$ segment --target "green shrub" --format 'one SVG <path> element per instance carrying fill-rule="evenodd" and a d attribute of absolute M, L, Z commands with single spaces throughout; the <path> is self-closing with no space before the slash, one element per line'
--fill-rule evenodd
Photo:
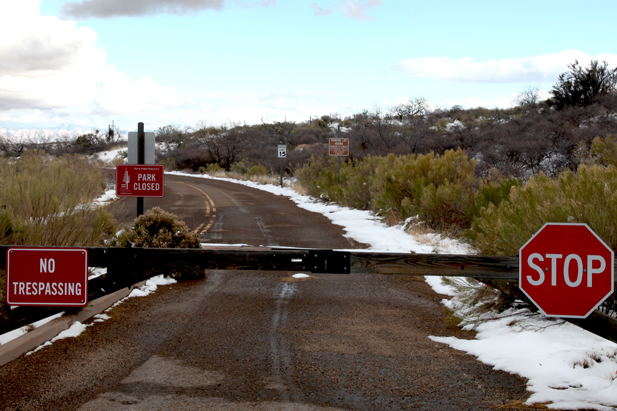
<path fill-rule="evenodd" d="M 260 164 L 250 167 L 246 173 L 248 177 L 256 176 L 260 176 L 267 175 L 268 171 L 266 167 Z"/>
<path fill-rule="evenodd" d="M 199 167 L 199 173 L 203 174 L 206 173 L 207 169 L 204 167 Z"/>
<path fill-rule="evenodd" d="M 604 138 L 597 137 L 593 140 L 591 148 L 590 153 L 595 160 L 600 164 L 605 165 L 611 165 L 617 168 L 617 137 L 612 135 L 608 135 Z"/>
<path fill-rule="evenodd" d="M 122 247 L 187 248 L 200 248 L 201 246 L 198 234 L 189 230 L 188 226 L 175 215 L 167 212 L 157 207 L 156 207 L 136 218 L 131 228 L 122 232 L 118 239 L 118 245 Z M 190 279 L 203 278 L 207 275 L 204 269 L 196 268 L 186 268 L 179 269 L 171 263 L 167 266 L 161 266 L 154 268 L 154 273 L 161 273 L 172 276 L 173 278 L 185 280 Z"/>
<path fill-rule="evenodd" d="M 82 246 L 101 246 L 116 229 L 111 214 L 101 208 L 97 209 L 83 206 L 102 194 L 105 184 L 105 179 L 100 169 L 95 166 L 85 157 L 77 155 L 52 158 L 36 151 L 26 151 L 20 159 L 0 159 L 0 244 L 9 245 Z M 5 273 L 0 269 L 0 297 L 4 302 L 5 282 Z M 4 303 L 0 307 L 0 317 L 5 317 L 8 311 Z"/>
<path fill-rule="evenodd" d="M 166 171 L 174 171 L 178 170 L 178 165 L 175 159 L 170 157 L 171 158 L 164 159 L 159 162 L 160 165 L 163 165 Z"/>
<path fill-rule="evenodd" d="M 220 172 L 222 169 L 218 163 L 207 164 L 206 171 L 209 173 L 213 173 Z"/>
<path fill-rule="evenodd" d="M 389 155 L 376 169 L 371 188 L 373 195 L 373 210 L 380 214 L 393 210 L 399 210 L 402 219 L 416 216 L 430 228 L 457 232 L 470 226 L 471 214 L 475 208 L 474 200 L 478 182 L 474 174 L 476 160 L 469 160 L 466 154 L 460 150 L 447 150 L 442 156 L 431 153 L 424 155 L 395 156 Z"/>
<path fill-rule="evenodd" d="M 0 179 L 2 186 L 0 193 L 0 244 L 24 245 L 71 246 L 99 246 L 115 230 L 112 216 L 107 211 L 83 206 L 102 194 L 105 186 L 104 176 L 99 169 L 82 156 L 65 156 L 58 158 L 50 158 L 38 152 L 28 151 L 19 160 L 0 159 Z"/>
<path fill-rule="evenodd" d="M 523 187 L 513 186 L 508 200 L 497 206 L 490 204 L 486 211 L 476 218 L 468 235 L 482 254 L 501 255 L 516 255 L 521 246 L 541 227 L 547 222 L 565 222 L 586 223 L 613 249 L 617 249 L 617 169 L 613 167 L 592 166 L 580 165 L 577 174 L 566 170 L 553 180 L 542 173 L 531 178 Z"/>
<path fill-rule="evenodd" d="M 431 228 L 440 229 L 456 232 L 469 227 L 473 214 L 478 208 L 475 204 L 475 195 L 479 183 L 474 174 L 475 160 L 470 160 L 462 150 L 448 150 L 441 156 L 436 154 L 397 156 L 391 154 L 385 157 L 374 157 L 368 156 L 362 161 L 349 161 L 341 164 L 340 175 L 337 175 L 337 162 L 335 158 L 328 159 L 312 157 L 310 162 L 295 174 L 309 195 L 358 209 L 369 209 L 396 222 L 416 216 Z"/>
<path fill-rule="evenodd" d="M 155 207 L 135 219 L 132 227 L 128 230 L 123 232 L 119 239 L 119 245 L 122 247 L 142 247 L 165 248 L 200 248 L 200 241 L 197 233 L 189 231 L 188 226 L 174 214 L 165 211 L 158 207 Z"/>

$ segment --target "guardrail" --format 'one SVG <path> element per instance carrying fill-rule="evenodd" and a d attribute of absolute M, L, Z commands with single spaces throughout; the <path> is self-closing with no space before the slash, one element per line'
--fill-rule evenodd
<path fill-rule="evenodd" d="M 132 285 L 158 274 L 190 268 L 195 269 L 291 271 L 338 274 L 389 274 L 402 275 L 471 277 L 483 280 L 495 280 L 518 281 L 519 260 L 515 257 L 467 255 L 380 253 L 362 251 L 343 251 L 312 249 L 264 248 L 254 249 L 240 248 L 185 249 L 79 247 L 88 249 L 89 267 L 107 267 L 107 274 L 88 281 L 88 301 Z M 9 317 L 0 319 L 0 334 L 7 332 L 62 311 L 71 312 L 78 309 L 61 307 L 18 307 L 10 311 Z M 617 341 L 617 320 L 596 311 L 586 319 L 568 319 L 574 324 L 613 341 Z M 0 246 L 0 266 L 6 266 L 6 252 L 11 246 Z"/>

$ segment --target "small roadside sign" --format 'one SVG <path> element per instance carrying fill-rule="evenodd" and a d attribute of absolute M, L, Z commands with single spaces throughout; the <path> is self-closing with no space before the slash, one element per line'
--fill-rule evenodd
<path fill-rule="evenodd" d="M 278 158 L 284 158 L 288 157 L 286 156 L 287 150 L 287 146 L 285 145 L 278 145 Z"/>
<path fill-rule="evenodd" d="M 164 197 L 164 165 L 147 165 L 125 164 L 116 166 L 116 194 L 120 197 Z"/>
<path fill-rule="evenodd" d="M 330 156 L 349 156 L 349 138 L 329 138 L 329 152 Z"/>
<path fill-rule="evenodd" d="M 86 249 L 48 248 L 9 248 L 7 252 L 6 299 L 8 305 L 27 306 L 86 306 L 88 293 L 88 254 Z"/>

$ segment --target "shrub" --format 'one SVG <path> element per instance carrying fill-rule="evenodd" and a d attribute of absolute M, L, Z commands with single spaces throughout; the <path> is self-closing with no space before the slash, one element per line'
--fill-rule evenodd
<path fill-rule="evenodd" d="M 474 197 L 478 182 L 474 174 L 476 160 L 470 160 L 462 150 L 447 150 L 442 156 L 431 153 L 424 155 L 395 156 L 390 155 L 377 167 L 371 190 L 374 195 L 373 210 L 382 214 L 390 210 L 400 210 L 401 218 L 405 219 L 416 216 L 431 228 L 456 232 L 469 226 L 474 208 Z"/>
<path fill-rule="evenodd" d="M 250 167 L 248 171 L 246 173 L 247 177 L 268 175 L 268 171 L 266 167 L 260 164 L 255 166 Z"/>
<path fill-rule="evenodd" d="M 349 161 L 341 164 L 340 175 L 337 175 L 337 160 L 312 157 L 310 162 L 301 169 L 296 174 L 308 194 L 329 201 L 334 201 L 346 206 L 362 209 L 370 209 L 392 222 L 396 222 L 416 216 L 431 228 L 457 232 L 469 226 L 474 212 L 479 208 L 475 206 L 475 194 L 479 183 L 474 175 L 475 160 L 469 160 L 466 154 L 460 150 L 447 150 L 442 156 L 437 154 L 397 156 L 391 154 L 384 157 L 368 156 L 362 161 Z"/>
<path fill-rule="evenodd" d="M 218 163 L 207 164 L 206 171 L 209 173 L 213 173 L 220 172 L 222 169 Z"/>
<path fill-rule="evenodd" d="M 200 248 L 200 241 L 197 233 L 190 232 L 187 225 L 174 214 L 165 211 L 158 207 L 156 207 L 136 218 L 131 229 L 124 232 L 119 239 L 119 245 L 123 247 L 143 247 L 166 248 Z"/>
<path fill-rule="evenodd" d="M 76 246 L 100 246 L 116 230 L 112 215 L 103 209 L 96 209 L 84 206 L 102 193 L 105 183 L 103 173 L 84 156 L 65 156 L 58 158 L 47 157 L 41 152 L 29 150 L 19 159 L 0 159 L 0 179 L 2 186 L 0 193 L 0 244 L 15 245 Z M 5 273 L 0 269 L 0 297 L 4 302 L 5 280 Z M 0 307 L 0 316 L 4 317 L 8 311 L 4 303 Z"/>
<path fill-rule="evenodd" d="M 590 153 L 595 160 L 599 163 L 605 165 L 611 165 L 617 168 L 617 136 L 608 135 L 604 138 L 596 137 L 593 141 L 591 146 Z"/>
<path fill-rule="evenodd" d="M 112 216 L 107 211 L 83 206 L 102 193 L 105 186 L 105 180 L 101 171 L 82 156 L 65 156 L 58 158 L 49 158 L 37 151 L 28 151 L 19 160 L 0 159 L 0 180 L 3 185 L 0 196 L 0 244 L 63 246 L 93 246 L 102 245 L 104 240 L 115 230 Z"/>
<path fill-rule="evenodd" d="M 171 158 L 164 159 L 160 161 L 159 160 L 159 164 L 163 165 L 166 171 L 174 171 L 178 170 L 178 165 L 175 159 L 170 157 Z"/>
<path fill-rule="evenodd" d="M 484 213 L 474 220 L 469 236 L 482 254 L 505 255 L 516 255 L 521 246 L 540 228 L 547 222 L 565 222 L 586 223 L 613 249 L 617 249 L 617 169 L 613 167 L 592 166 L 580 165 L 577 174 L 570 171 L 563 171 L 556 179 L 552 179 L 541 173 L 530 178 L 524 187 L 513 186 L 508 200 L 504 201 L 499 205 L 490 204 Z"/>
<path fill-rule="evenodd" d="M 118 245 L 122 247 L 142 247 L 165 248 L 200 248 L 201 246 L 198 234 L 189 230 L 188 226 L 175 215 L 167 212 L 157 207 L 155 207 L 144 214 L 136 218 L 131 228 L 122 232 L 118 239 Z M 172 265 L 169 267 L 158 267 L 154 270 L 158 272 L 169 270 L 169 272 L 163 272 L 177 279 L 187 279 L 204 278 L 206 275 L 205 270 L 197 268 L 184 268 L 180 270 Z"/>

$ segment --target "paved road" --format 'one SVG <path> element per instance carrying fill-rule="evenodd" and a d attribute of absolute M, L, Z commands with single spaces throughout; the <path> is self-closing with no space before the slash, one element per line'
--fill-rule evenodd
<path fill-rule="evenodd" d="M 293 273 L 210 271 L 207 279 L 162 287 L 151 296 L 130 299 L 110 312 L 112 319 L 90 326 L 79 338 L 59 341 L 27 357 L 23 357 L 0 368 L 2 387 L 0 410 L 69 409 L 92 410 L 330 410 L 470 410 L 497 409 L 526 397 L 524 380 L 492 369 L 472 357 L 430 340 L 428 335 L 473 337 L 447 324 L 440 299 L 424 282 L 400 276 L 318 275 L 301 282 L 291 279 Z M 330 225 L 324 217 L 297 209 L 289 200 L 238 185 L 205 180 L 171 177 L 166 182 L 166 200 L 157 204 L 182 216 L 191 228 L 200 232 L 204 242 L 348 248 L 353 245 L 342 237 L 340 228 Z M 120 216 L 132 206 L 121 204 L 115 210 Z"/>

